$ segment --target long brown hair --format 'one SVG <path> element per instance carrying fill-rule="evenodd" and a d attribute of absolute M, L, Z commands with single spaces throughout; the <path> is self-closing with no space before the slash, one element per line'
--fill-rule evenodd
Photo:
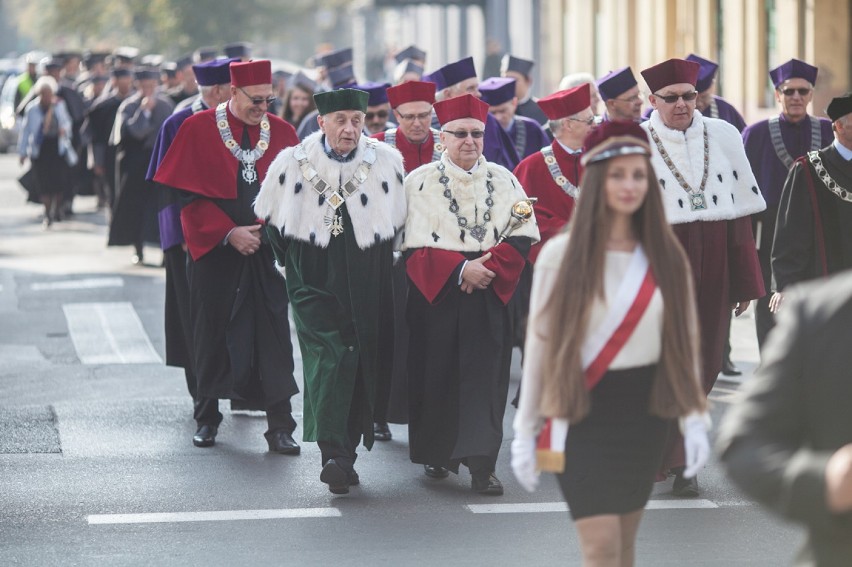
<path fill-rule="evenodd" d="M 296 129 L 306 116 L 317 109 L 313 96 L 314 92 L 298 83 L 288 90 L 284 98 L 280 113 L 280 117 L 289 123 Z M 302 115 L 296 118 L 290 106 L 290 101 L 292 94 L 297 88 L 307 94 L 309 103 Z"/>
<path fill-rule="evenodd" d="M 604 297 L 604 262 L 613 217 L 606 203 L 605 184 L 612 159 L 589 164 L 583 177 L 576 209 L 568 228 L 570 238 L 550 296 L 544 303 L 541 313 L 546 313 L 549 321 L 543 354 L 541 413 L 548 417 L 566 417 L 572 424 L 582 420 L 590 411 L 590 397 L 586 388 L 580 353 L 588 332 L 591 307 L 595 300 Z M 703 410 L 707 405 L 698 377 L 699 362 L 698 325 L 690 268 L 685 254 L 666 219 L 655 173 L 649 159 L 645 158 L 648 188 L 643 204 L 632 216 L 634 233 L 644 249 L 663 299 L 664 307 L 661 354 L 653 384 L 649 410 L 654 415 L 669 418 L 685 415 L 694 409 Z"/>

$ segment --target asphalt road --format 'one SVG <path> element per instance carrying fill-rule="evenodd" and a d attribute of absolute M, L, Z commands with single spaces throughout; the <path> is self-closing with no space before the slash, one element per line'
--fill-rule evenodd
<path fill-rule="evenodd" d="M 129 248 L 106 248 L 106 215 L 95 210 L 93 197 L 77 198 L 74 218 L 45 231 L 40 226 L 40 207 L 27 204 L 14 179 L 22 172 L 13 156 L 0 156 L 0 565 L 323 565 L 580 565 L 576 537 L 554 478 L 544 478 L 538 491 L 529 495 L 514 481 L 509 466 L 512 408 L 506 412 L 504 447 L 496 471 L 507 489 L 504 497 L 483 497 L 471 492 L 467 472 L 439 481 L 427 479 L 408 459 L 405 426 L 392 426 L 394 440 L 362 453 L 357 463 L 362 484 L 345 497 L 332 496 L 319 481 L 320 454 L 315 444 L 305 443 L 301 457 L 269 455 L 263 437 L 265 418 L 227 413 L 215 449 L 197 449 L 190 444 L 195 425 L 181 370 L 164 367 L 163 306 L 164 276 L 156 249 L 145 249 L 149 266 L 131 266 Z M 672 498 L 670 482 L 658 483 L 639 532 L 637 565 L 706 566 L 772 566 L 788 564 L 801 539 L 800 531 L 765 514 L 730 485 L 717 462 L 713 460 L 699 476 L 702 493 L 698 500 Z M 750 312 L 733 325 L 734 358 L 748 378 L 758 360 Z M 712 394 L 715 423 L 736 398 L 739 382 L 720 381 Z M 293 409 L 301 420 L 301 399 L 296 397 Z M 512 381 L 521 376 L 516 356 Z"/>

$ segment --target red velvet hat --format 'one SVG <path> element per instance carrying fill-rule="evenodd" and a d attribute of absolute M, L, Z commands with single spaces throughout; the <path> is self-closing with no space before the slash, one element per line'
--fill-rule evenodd
<path fill-rule="evenodd" d="M 590 85 L 585 83 L 572 88 L 554 93 L 537 101 L 544 114 L 551 120 L 556 120 L 576 114 L 589 107 L 590 107 Z"/>
<path fill-rule="evenodd" d="M 392 108 L 397 108 L 399 105 L 411 102 L 422 101 L 431 104 L 435 103 L 436 84 L 432 82 L 420 81 L 410 81 L 396 86 L 387 88 L 387 96 Z"/>
<path fill-rule="evenodd" d="M 650 156 L 651 152 L 648 137 L 643 128 L 633 121 L 617 121 L 606 121 L 589 132 L 584 141 L 583 156 L 580 162 L 584 165 L 623 155 L 638 154 Z"/>
<path fill-rule="evenodd" d="M 268 60 L 257 60 L 259 61 L 239 62 L 231 63 L 230 68 L 231 84 L 237 87 L 243 87 L 255 85 L 259 85 L 272 84 L 271 62 Z"/>
<path fill-rule="evenodd" d="M 487 119 L 489 108 L 487 104 L 469 93 L 461 96 L 435 103 L 434 108 L 439 121 L 442 126 L 454 120 L 469 118 L 475 119 L 485 123 Z"/>
<path fill-rule="evenodd" d="M 656 92 L 663 88 L 670 85 L 682 83 L 686 83 L 696 86 L 699 73 L 701 67 L 699 63 L 682 59 L 673 58 L 644 70 L 640 72 L 652 93 Z"/>

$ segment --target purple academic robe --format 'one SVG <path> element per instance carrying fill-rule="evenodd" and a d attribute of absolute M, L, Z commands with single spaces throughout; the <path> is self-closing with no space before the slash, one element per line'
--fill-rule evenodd
<path fill-rule="evenodd" d="M 158 190 L 158 215 L 161 249 L 166 250 L 184 242 L 180 218 L 180 208 L 176 194 L 172 189 L 159 184 L 153 184 Z M 164 123 L 161 128 L 154 146 L 146 177 L 147 181 L 152 181 L 162 160 L 168 151 L 182 123 L 194 113 L 192 107 L 187 107 L 171 115 Z M 206 110 L 206 105 L 202 105 L 202 109 Z"/>
<path fill-rule="evenodd" d="M 542 127 L 534 120 L 527 117 L 516 115 L 507 132 L 521 160 L 539 151 L 545 146 L 550 144 L 549 138 Z"/>

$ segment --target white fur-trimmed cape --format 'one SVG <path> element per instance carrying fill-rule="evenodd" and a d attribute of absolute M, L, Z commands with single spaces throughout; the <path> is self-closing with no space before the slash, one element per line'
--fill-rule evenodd
<path fill-rule="evenodd" d="M 656 109 L 647 121 L 640 125 L 647 131 L 653 127 L 670 157 L 689 185 L 696 189 L 700 186 L 704 167 L 703 144 L 703 127 L 707 125 L 709 152 L 709 174 L 704 193 L 707 205 L 705 210 L 691 211 L 687 192 L 682 188 L 662 158 L 649 132 L 652 151 L 652 163 L 660 182 L 660 187 L 667 218 L 671 225 L 699 221 L 732 220 L 765 210 L 766 205 L 745 153 L 741 136 L 735 127 L 724 121 L 705 117 L 698 110 L 694 112 L 692 124 L 683 132 L 665 127 Z"/>
<path fill-rule="evenodd" d="M 363 250 L 377 243 L 393 239 L 397 230 L 403 226 L 406 213 L 405 193 L 402 186 L 404 171 L 401 153 L 392 147 L 361 136 L 354 158 L 347 162 L 338 162 L 326 156 L 321 131 L 306 137 L 302 145 L 312 166 L 332 188 L 349 181 L 362 162 L 367 143 L 375 146 L 376 160 L 370 170 L 368 177 L 346 201 L 346 208 L 352 223 L 357 244 Z M 255 214 L 280 230 L 284 236 L 311 243 L 322 248 L 328 247 L 331 234 L 326 222 L 330 206 L 325 201 L 321 202 L 312 184 L 306 181 L 294 155 L 295 146 L 281 151 L 270 166 L 254 205 Z"/>
<path fill-rule="evenodd" d="M 408 206 L 408 214 L 402 235 L 401 250 L 428 247 L 461 252 L 475 252 L 487 250 L 495 245 L 499 235 L 510 222 L 512 205 L 527 197 L 519 181 L 509 170 L 497 164 L 487 162 L 484 157 L 480 157 L 478 167 L 470 174 L 452 164 L 444 151 L 440 161 L 422 165 L 410 173 L 405 180 L 405 189 Z M 469 229 L 475 222 L 482 223 L 484 212 L 488 209 L 486 184 L 489 175 L 494 188 L 490 222 L 485 223 L 487 232 L 482 244 L 469 234 Z M 467 229 L 460 228 L 456 215 L 449 210 L 450 202 L 444 195 L 444 185 L 439 181 L 441 174 L 438 168 L 439 163 L 444 165 L 449 187 L 459 206 L 459 214 L 469 220 Z M 534 215 L 530 220 L 516 229 L 510 236 L 526 236 L 537 242 L 540 238 Z"/>

